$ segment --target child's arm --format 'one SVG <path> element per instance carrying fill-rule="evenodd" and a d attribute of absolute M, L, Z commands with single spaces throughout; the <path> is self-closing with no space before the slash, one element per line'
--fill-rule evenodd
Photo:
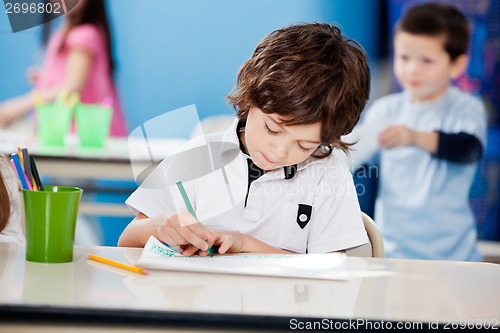
<path fill-rule="evenodd" d="M 67 58 L 67 63 L 65 69 L 65 80 L 59 85 L 43 91 L 44 92 L 39 92 L 44 101 L 54 101 L 61 92 L 65 92 L 69 93 L 74 92 L 81 93 L 85 88 L 92 65 L 93 59 L 91 53 L 82 48 L 74 48 L 69 51 Z"/>
<path fill-rule="evenodd" d="M 123 231 L 119 238 L 118 242 L 118 246 L 123 247 L 144 247 L 147 241 L 151 235 L 156 236 L 156 227 L 151 223 L 149 218 L 145 215 L 143 213 L 139 213 L 127 226 Z"/>
<path fill-rule="evenodd" d="M 0 127 L 6 126 L 29 111 L 34 108 L 34 102 L 31 93 L 19 96 L 18 96 L 8 100 L 0 104 Z"/>
<path fill-rule="evenodd" d="M 379 137 L 379 142 L 381 147 L 389 149 L 399 146 L 414 146 L 434 154 L 437 152 L 438 146 L 438 132 L 422 132 L 414 131 L 402 125 L 390 126 L 382 132 Z"/>
<path fill-rule="evenodd" d="M 209 248 L 206 241 L 211 235 L 211 231 L 196 220 L 191 214 L 186 211 L 176 214 L 168 211 L 163 212 L 150 218 L 140 212 L 133 221 L 125 228 L 120 237 L 118 242 L 118 246 L 131 247 L 144 247 L 150 236 L 154 236 L 161 241 L 173 246 L 184 245 L 189 244 L 197 250 L 205 251 Z"/>
<path fill-rule="evenodd" d="M 482 157 L 483 151 L 483 146 L 476 136 L 464 132 L 456 133 L 445 133 L 440 131 L 428 132 L 424 132 L 414 131 L 402 125 L 397 125 L 387 129 L 381 134 L 379 138 L 381 146 L 385 148 L 391 148 L 399 146 L 415 146 L 430 153 L 436 157 L 450 162 L 466 164 L 478 161 Z"/>
<path fill-rule="evenodd" d="M 288 254 L 293 253 L 277 248 L 273 247 L 250 236 L 240 233 L 225 231 L 210 231 L 192 217 L 189 213 L 171 214 L 166 212 L 150 218 L 140 212 L 133 221 L 125 228 L 118 241 L 118 246 L 127 247 L 143 247 L 151 235 L 164 242 L 173 246 L 189 244 L 181 254 L 188 256 L 198 254 L 202 256 L 206 256 L 208 247 L 206 240 L 211 244 L 218 247 L 218 254 L 231 253 L 239 253 L 243 252 L 252 253 L 277 253 Z"/>
<path fill-rule="evenodd" d="M 61 85 L 39 92 L 43 100 L 49 102 L 55 99 L 62 91 L 68 92 L 76 92 L 81 93 L 86 84 L 92 63 L 92 57 L 90 53 L 82 49 L 72 49 L 68 55 L 68 61 L 66 67 L 65 80 Z M 0 104 L 0 126 L 7 126 L 18 118 L 30 111 L 35 107 L 35 102 L 33 98 L 33 92 L 16 97 L 6 101 Z"/>
<path fill-rule="evenodd" d="M 230 253 L 265 253 L 288 254 L 293 254 L 294 252 L 287 251 L 282 249 L 271 246 L 248 235 L 240 233 L 227 231 L 211 231 L 211 235 L 207 240 L 217 248 L 217 253 L 221 254 Z M 182 253 L 189 256 L 195 254 L 198 250 L 198 248 L 194 246 L 188 246 Z M 200 251 L 197 253 L 201 256 L 207 256 L 207 251 Z"/>

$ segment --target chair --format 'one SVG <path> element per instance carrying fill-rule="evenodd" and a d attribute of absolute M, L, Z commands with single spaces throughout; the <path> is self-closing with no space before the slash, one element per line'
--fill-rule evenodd
<path fill-rule="evenodd" d="M 361 211 L 363 223 L 369 238 L 369 243 L 347 250 L 346 253 L 348 256 L 369 257 L 373 257 L 384 258 L 384 248 L 382 235 L 378 227 L 370 216 Z"/>

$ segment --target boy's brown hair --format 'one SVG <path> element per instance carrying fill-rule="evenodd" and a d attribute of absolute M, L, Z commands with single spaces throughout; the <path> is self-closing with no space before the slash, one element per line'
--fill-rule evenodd
<path fill-rule="evenodd" d="M 305 125 L 321 122 L 321 145 L 338 148 L 346 152 L 351 144 L 342 141 L 340 137 L 351 132 L 357 122 L 369 96 L 370 84 L 370 73 L 365 54 L 361 46 L 356 42 L 343 36 L 337 27 L 324 23 L 311 23 L 290 26 L 272 32 L 257 45 L 252 57 L 243 64 L 239 71 L 235 89 L 228 97 L 229 103 L 235 107 L 239 119 L 246 119 L 250 108 L 256 107 L 266 114 L 274 113 L 286 118 L 282 125 Z M 319 158 L 328 156 L 333 149 L 318 149 L 314 156 Z"/>
<path fill-rule="evenodd" d="M 469 25 L 467 19 L 460 10 L 450 5 L 434 3 L 424 3 L 426 4 L 417 5 L 409 9 L 396 25 L 395 33 L 400 32 L 406 32 L 414 35 L 441 36 L 445 36 L 444 48 L 449 55 L 452 62 L 460 56 L 467 53 L 470 36 Z"/>

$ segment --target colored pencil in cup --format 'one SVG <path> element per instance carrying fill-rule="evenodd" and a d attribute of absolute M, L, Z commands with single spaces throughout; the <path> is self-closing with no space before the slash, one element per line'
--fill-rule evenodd
<path fill-rule="evenodd" d="M 33 178 L 31 170 L 30 162 L 29 158 L 29 154 L 27 148 L 22 148 L 21 151 L 21 156 L 23 157 L 20 157 L 23 167 L 29 182 L 30 182 L 33 187 Z"/>
<path fill-rule="evenodd" d="M 30 156 L 26 147 L 21 149 L 22 155 L 22 161 L 24 169 L 25 172 L 28 180 L 31 184 L 33 189 L 34 190 L 38 191 L 38 187 L 34 177 L 32 173 L 31 163 L 30 160 Z"/>
<path fill-rule="evenodd" d="M 30 161 L 31 169 L 34 180 L 38 188 L 38 190 L 43 191 L 44 191 L 44 187 L 41 181 L 36 165 L 33 155 L 30 155 L 29 157 Z"/>
<path fill-rule="evenodd" d="M 21 182 L 22 186 L 22 188 L 28 190 L 32 190 L 31 184 L 28 180 L 20 161 L 19 155 L 16 153 L 12 153 L 11 156 L 11 160 Z"/>

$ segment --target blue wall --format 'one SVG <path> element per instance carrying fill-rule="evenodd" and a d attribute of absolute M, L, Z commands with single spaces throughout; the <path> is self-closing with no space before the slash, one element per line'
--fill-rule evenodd
<path fill-rule="evenodd" d="M 13 34 L 11 30 L 8 18 L 5 12 L 5 8 L 0 4 L 0 102 L 18 94 L 26 92 L 29 88 L 26 76 L 26 71 L 28 67 L 35 64 L 41 60 L 41 56 L 37 46 L 40 27 L 34 28 Z"/>
<path fill-rule="evenodd" d="M 195 103 L 201 118 L 211 114 L 232 114 L 232 110 L 226 103 L 225 96 L 233 88 L 238 68 L 252 53 L 257 42 L 271 31 L 286 25 L 301 22 L 322 21 L 339 24 L 346 35 L 357 40 L 365 47 L 371 61 L 377 56 L 378 16 L 379 0 L 213 0 L 110 0 L 108 2 L 115 43 L 114 53 L 116 57 L 118 68 L 116 75 L 117 82 L 130 130 L 151 118 L 173 109 Z M 27 68 L 34 63 L 39 62 L 40 52 L 36 53 L 40 28 L 35 28 L 12 35 L 5 11 L 1 11 L 0 19 L 0 101 L 25 92 L 29 89 L 25 74 Z"/>

